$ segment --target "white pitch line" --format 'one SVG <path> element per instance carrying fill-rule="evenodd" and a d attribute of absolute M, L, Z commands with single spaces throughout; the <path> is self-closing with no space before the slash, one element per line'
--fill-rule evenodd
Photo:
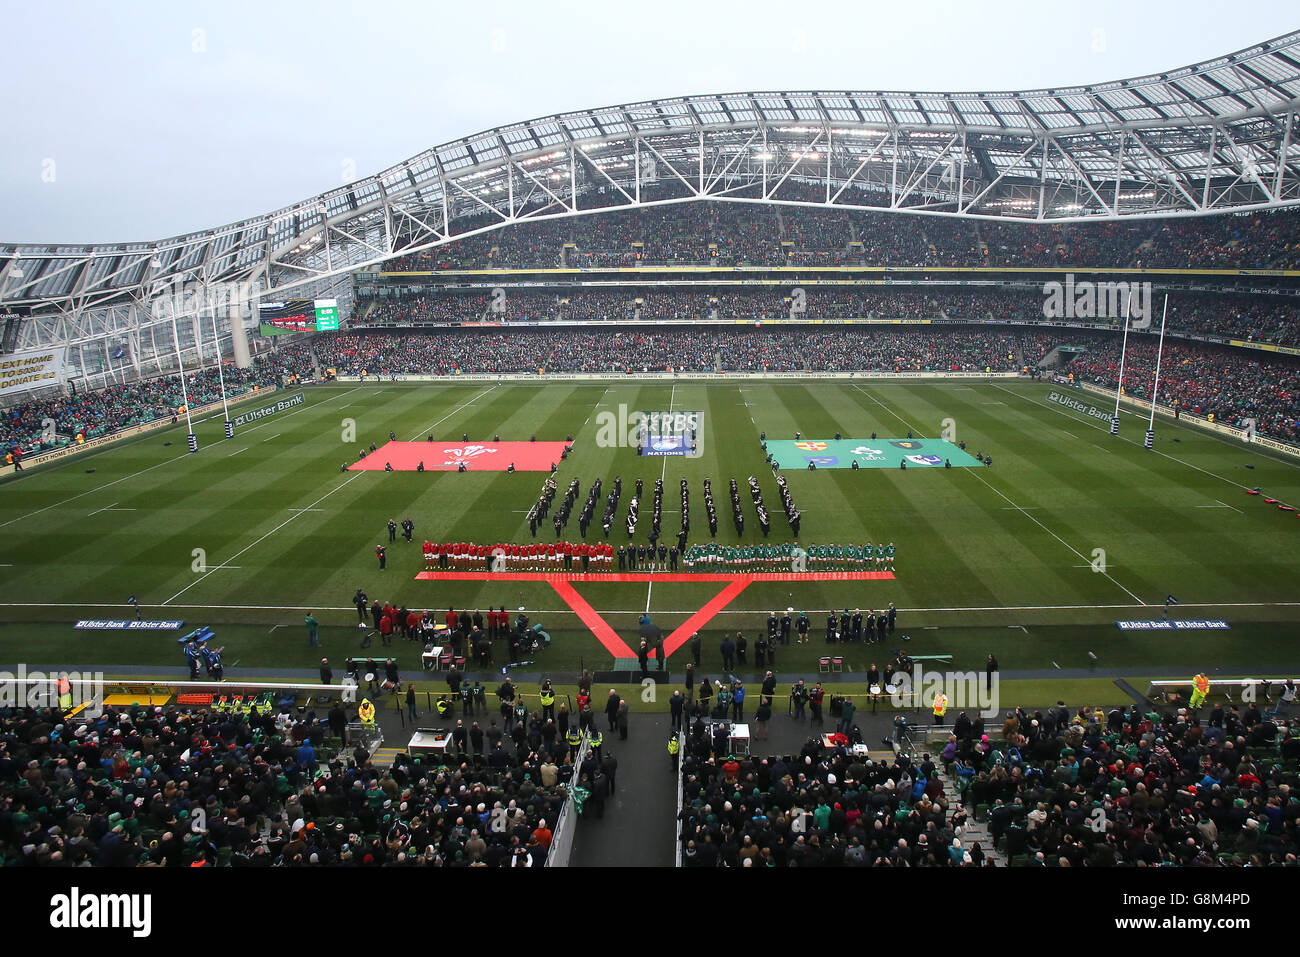
<path fill-rule="evenodd" d="M 231 457 L 235 455 L 239 454 L 243 451 L 247 451 L 249 447 L 245 447 L 229 454 L 225 457 Z"/>
<path fill-rule="evenodd" d="M 190 457 L 191 453 L 187 452 L 145 468 L 87 491 L 0 524 L 0 528 L 4 528 L 21 520 L 35 516 L 51 509 L 57 508 L 97 491 L 105 489 L 165 465 Z M 276 421 L 280 421 L 309 408 L 316 408 L 356 391 L 359 386 L 353 389 L 299 410 L 280 416 Z M 244 431 L 250 432 L 269 424 L 269 422 Z M 104 452 L 97 452 L 83 461 L 93 458 Z M 112 451 L 111 446 L 102 451 Z"/>
<path fill-rule="evenodd" d="M 293 411 L 280 415 L 256 425 L 241 429 L 238 435 L 242 437 L 252 432 L 273 424 L 280 424 L 289 417 L 314 409 L 318 409 L 324 405 L 346 396 L 362 388 L 358 386 L 352 389 L 310 405 L 306 405 Z"/>
<path fill-rule="evenodd" d="M 1096 443 L 1091 443 L 1096 448 L 1108 454 L 1113 454 L 1111 450 L 1104 447 Z"/>
<path fill-rule="evenodd" d="M 25 518 L 29 518 L 49 510 L 69 503 L 85 496 L 112 486 L 167 464 L 189 457 L 190 453 L 186 452 L 181 455 L 142 469 L 123 477 L 90 490 L 83 492 L 61 501 L 0 524 L 0 528 L 4 528 Z"/>
<path fill-rule="evenodd" d="M 1216 500 L 1217 503 L 1240 513 L 1242 510 L 1236 507 L 1226 503 L 1221 502 L 1220 500 Z"/>
<path fill-rule="evenodd" d="M 1064 611 L 1163 608 L 1163 601 L 1154 604 L 1140 603 L 1005 606 L 971 606 L 899 608 L 899 613 L 951 613 L 1029 611 Z M 193 604 L 175 604 L 168 607 L 217 610 L 264 610 L 345 611 L 355 614 L 355 606 L 320 606 Z M 127 608 L 133 606 L 118 602 L 0 602 L 0 607 L 25 608 Z M 1300 601 L 1280 602 L 1179 602 L 1179 608 L 1287 608 L 1300 607 Z M 541 614 L 573 614 L 568 606 L 561 608 L 532 607 L 532 611 Z M 716 614 L 762 616 L 762 610 L 736 609 L 724 609 Z M 694 615 L 698 608 L 676 610 L 660 609 L 659 613 L 666 615 Z M 642 615 L 644 610 L 605 610 L 608 615 Z"/>
<path fill-rule="evenodd" d="M 267 442 L 281 435 L 281 433 L 277 433 L 267 438 L 262 440 L 262 442 Z"/>
<path fill-rule="evenodd" d="M 889 406 L 872 396 L 855 383 L 854 388 L 892 415 L 919 438 L 926 438 L 923 434 L 900 416 Z"/>
<path fill-rule="evenodd" d="M 1240 489 L 1249 489 L 1250 487 L 1164 452 L 1157 449 L 1151 449 L 1154 453 L 1224 482 Z M 1048 404 L 990 382 L 991 386 L 1023 400 L 1043 407 L 1078 422 L 1078 420 L 1062 408 Z M 1273 459 L 1258 453 L 1253 453 L 1262 458 L 1269 458 L 1269 461 L 1293 466 L 1296 464 L 1280 459 Z M 1133 445 L 1141 447 L 1142 443 L 1121 435 L 1117 437 Z M 1098 430 L 1108 429 L 1108 426 L 1098 426 Z M 1250 448 L 1246 451 L 1254 452 Z"/>
<path fill-rule="evenodd" d="M 1023 512 L 1025 516 L 1045 531 L 1081 559 L 1087 561 L 1085 556 L 1029 513 L 1027 509 L 1021 507 L 1005 494 L 989 483 L 975 470 L 968 470 L 974 477 L 1005 500 L 1017 510 Z M 924 438 L 924 434 L 917 430 L 888 406 L 871 396 L 855 384 L 855 388 L 874 402 L 888 411 L 918 437 Z M 1117 581 L 1106 572 L 1100 573 L 1140 604 L 1141 599 L 1135 594 Z"/>
<path fill-rule="evenodd" d="M 118 503 L 113 503 L 109 506 L 106 506 L 91 513 L 88 517 L 91 517 L 116 505 Z"/>
<path fill-rule="evenodd" d="M 227 562 L 232 561 L 252 548 L 301 515 L 302 511 L 300 510 L 252 543 L 230 557 Z M 309 508 L 313 507 L 336 492 L 345 487 L 357 478 L 367 473 L 364 471 L 358 471 L 353 476 L 336 486 L 311 504 Z M 211 569 L 161 604 L 166 605 L 205 579 L 215 569 Z"/>
<path fill-rule="evenodd" d="M 452 410 L 436 422 L 419 432 L 408 441 L 415 441 L 419 439 L 421 435 L 426 435 L 435 427 L 458 412 L 474 403 L 477 399 L 482 397 L 498 387 L 494 385 L 477 395 L 468 402 Z"/>
<path fill-rule="evenodd" d="M 1023 508 L 1016 507 L 1028 518 L 1082 560 L 1087 561 L 1085 556 Z M 989 483 L 974 470 L 968 470 L 974 477 L 1009 503 L 1015 507 L 1016 503 L 1004 493 Z M 1136 601 L 1141 602 L 1140 597 L 1121 584 L 1106 571 L 1099 572 Z"/>

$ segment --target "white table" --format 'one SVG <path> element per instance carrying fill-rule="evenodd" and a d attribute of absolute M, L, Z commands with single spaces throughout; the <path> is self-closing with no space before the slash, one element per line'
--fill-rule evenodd
<path fill-rule="evenodd" d="M 435 646 L 429 651 L 423 652 L 422 656 L 424 669 L 438 671 L 440 670 L 440 658 L 444 651 L 444 646 Z"/>
<path fill-rule="evenodd" d="M 750 752 L 750 731 L 748 723 L 734 724 L 730 730 L 729 746 L 733 754 L 738 755 L 742 754 L 747 756 Z"/>
<path fill-rule="evenodd" d="M 423 752 L 446 754 L 452 750 L 453 739 L 450 731 L 446 729 L 419 728 L 414 733 L 407 745 L 407 753 L 412 755 Z"/>

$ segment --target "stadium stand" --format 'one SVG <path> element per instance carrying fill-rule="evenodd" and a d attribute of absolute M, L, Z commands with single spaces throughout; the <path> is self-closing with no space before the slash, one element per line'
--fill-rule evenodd
<path fill-rule="evenodd" d="M 426 324 L 456 324 L 480 321 L 534 323 L 550 321 L 652 322 L 662 320 L 772 320 L 792 317 L 823 320 L 873 319 L 927 319 L 939 321 L 1042 321 L 1045 299 L 1041 285 L 1002 288 L 986 287 L 901 286 L 897 288 L 813 286 L 804 289 L 798 311 L 792 309 L 791 290 L 797 283 L 777 285 L 658 288 L 631 284 L 613 289 L 505 287 L 501 300 L 481 291 L 434 289 L 400 297 L 362 298 L 358 303 L 359 325 L 382 328 Z M 1300 300 L 1290 296 L 1179 290 L 1171 291 L 1167 330 L 1175 334 L 1232 338 L 1283 345 L 1300 344 Z M 1154 324 L 1159 326 L 1160 292 L 1153 292 Z M 1116 319 L 1092 320 L 1114 329 Z"/>
<path fill-rule="evenodd" d="M 482 757 L 466 755 L 445 767 L 400 754 L 389 767 L 374 766 L 363 749 L 351 752 L 332 734 L 328 718 L 309 712 L 236 715 L 171 706 L 145 709 L 108 710 L 89 723 L 64 722 L 57 710 L 11 709 L 0 716 L 0 857 L 6 866 L 244 866 L 543 866 L 568 781 L 573 773 L 563 741 L 550 751 L 512 749 L 509 736 Z M 206 827 L 191 826 L 200 814 Z"/>
<path fill-rule="evenodd" d="M 100 390 L 31 400 L 0 409 L 0 448 L 20 447 L 27 453 L 69 444 L 78 435 L 90 439 L 163 418 L 172 418 L 185 407 L 179 376 L 172 375 L 124 383 Z M 233 398 L 261 388 L 274 388 L 287 367 L 277 360 L 259 357 L 249 369 L 239 369 L 230 363 L 222 365 L 227 396 Z M 215 368 L 186 375 L 186 385 L 191 405 L 198 406 L 220 400 L 219 376 Z M 56 436 L 51 438 L 44 436 L 42 421 L 54 419 Z M 309 372 L 309 364 L 294 367 Z M 304 358 L 300 352 L 295 359 Z"/>
<path fill-rule="evenodd" d="M 1295 268 L 1300 264 L 1300 214 L 1287 210 L 1176 220 L 1149 220 L 1120 223 L 1039 224 L 904 216 L 860 210 L 807 209 L 755 203 L 706 202 L 664 205 L 520 225 L 459 240 L 433 250 L 398 257 L 385 263 L 385 270 L 397 272 L 495 268 L 521 269 L 638 267 L 651 265 L 846 266 L 977 266 L 1019 268 L 1160 268 L 1164 269 Z M 791 202 L 824 202 L 821 186 L 788 182 L 775 199 Z M 463 232 L 493 224 L 487 214 L 463 222 Z M 647 190 L 642 201 L 655 202 L 659 197 Z"/>
<path fill-rule="evenodd" d="M 1002 729 L 986 735 L 975 722 L 960 719 L 941 754 L 870 761 L 810 737 L 798 755 L 740 758 L 716 752 L 702 724 L 693 725 L 683 757 L 684 795 L 679 829 L 683 866 L 884 866 L 888 867 L 987 866 L 1003 855 L 1012 866 L 1254 866 L 1293 864 L 1300 849 L 1300 735 L 1288 721 L 1256 710 L 1216 707 L 1204 723 L 1182 711 L 1160 714 L 1130 710 L 1067 709 L 1063 706 L 1046 711 L 1008 713 Z M 975 831 L 973 819 L 987 821 L 992 847 L 962 839 Z M 957 779 L 955 801 L 944 779 Z"/>
<path fill-rule="evenodd" d="M 577 373 L 620 371 L 742 372 L 1017 371 L 1034 367 L 1057 346 L 1068 343 L 1087 349 L 1060 372 L 1111 390 L 1116 387 L 1121 339 L 1117 332 L 968 327 L 889 329 L 781 327 L 754 331 L 703 327 L 654 330 L 643 328 L 601 331 L 570 329 L 458 330 L 432 334 L 369 333 L 319 336 L 287 344 L 249 369 L 227 371 L 227 390 L 233 395 L 274 384 L 278 374 L 311 376 L 315 361 L 341 375 L 415 375 Z M 1254 417 L 1258 432 L 1287 441 L 1300 441 L 1300 362 L 1290 356 L 1169 338 L 1162 367 L 1160 402 L 1233 425 Z M 89 438 L 176 413 L 181 405 L 179 380 L 174 376 L 115 386 L 98 392 L 28 401 L 0 410 L 0 445 L 33 451 L 43 447 L 41 420 L 54 417 L 61 445 L 80 433 Z M 1127 394 L 1149 397 L 1155 368 L 1155 338 L 1133 335 L 1124 377 Z M 208 370 L 187 377 L 194 405 L 219 398 L 215 372 Z"/>

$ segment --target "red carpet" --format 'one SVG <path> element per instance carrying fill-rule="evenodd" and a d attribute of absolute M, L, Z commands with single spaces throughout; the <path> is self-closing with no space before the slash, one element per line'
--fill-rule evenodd
<path fill-rule="evenodd" d="M 755 573 L 722 574 L 714 573 L 625 572 L 621 573 L 573 573 L 454 571 L 422 571 L 415 576 L 417 580 L 452 581 L 547 581 L 615 659 L 636 658 L 635 651 L 572 586 L 574 582 L 595 582 L 728 583 L 720 592 L 665 638 L 665 654 L 670 656 L 687 642 L 692 634 L 701 629 L 755 581 L 810 581 L 894 579 L 893 572 Z"/>
<path fill-rule="evenodd" d="M 665 654 L 670 656 L 690 639 L 691 635 L 702 628 L 749 586 L 750 581 L 742 578 L 734 580 L 704 606 L 670 634 L 665 641 Z"/>
<path fill-rule="evenodd" d="M 636 657 L 636 653 L 627 644 L 604 620 L 586 600 L 582 598 L 568 581 L 552 581 L 553 588 L 587 626 L 606 649 L 616 658 Z"/>
<path fill-rule="evenodd" d="M 552 465 L 560 462 L 566 442 L 508 442 L 466 443 L 442 441 L 419 441 L 413 442 L 391 441 L 351 466 L 349 470 L 384 470 L 386 464 L 391 464 L 394 471 L 415 471 L 422 460 L 426 471 L 455 471 L 463 461 L 469 471 L 505 471 L 512 463 L 517 471 L 550 472 Z"/>
<path fill-rule="evenodd" d="M 894 572 L 855 572 L 753 573 L 629 572 L 591 573 L 571 572 L 507 572 L 431 570 L 418 572 L 416 580 L 450 581 L 557 582 L 616 582 L 649 583 L 731 582 L 741 580 L 748 582 L 801 582 L 895 580 Z"/>

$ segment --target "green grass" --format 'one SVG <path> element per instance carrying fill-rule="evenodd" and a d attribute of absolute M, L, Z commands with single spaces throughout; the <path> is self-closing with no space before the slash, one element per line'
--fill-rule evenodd
<path fill-rule="evenodd" d="M 1257 484 L 1282 501 L 1300 502 L 1298 466 L 1174 423 L 1160 423 L 1155 453 L 1140 447 L 1145 423 L 1126 414 L 1121 440 L 1107 436 L 1105 424 L 1046 402 L 1047 386 L 1025 382 L 627 382 L 614 385 L 333 385 L 309 389 L 307 405 L 222 438 L 219 421 L 199 425 L 200 454 L 185 454 L 181 428 L 0 482 L 0 650 L 0 662 L 176 666 L 182 663 L 168 635 L 75 632 L 69 623 L 86 615 L 126 617 L 125 598 L 134 592 L 149 616 L 217 626 L 228 660 L 249 667 L 307 668 L 320 656 L 307 647 L 300 620 L 311 609 L 325 626 L 326 652 L 341 656 L 355 649 L 354 589 L 415 608 L 526 607 L 556 638 L 537 668 L 560 672 L 609 658 L 546 584 L 416 582 L 420 539 L 526 540 L 525 514 L 545 477 L 539 473 L 339 473 L 361 444 L 427 436 L 577 439 L 576 451 L 559 471 L 560 484 L 623 475 L 626 505 L 632 480 L 665 477 L 665 533 L 675 532 L 678 478 L 691 480 L 693 541 L 704 540 L 702 478 L 712 476 L 721 515 L 719 542 L 733 542 L 725 480 L 757 475 L 774 516 L 773 542 L 787 537 L 774 482 L 757 438 L 830 437 L 938 436 L 949 418 L 970 449 L 992 454 L 993 469 L 787 471 L 787 479 L 804 516 L 802 542 L 895 541 L 898 549 L 897 581 L 752 584 L 706 631 L 706 673 L 723 627 L 753 635 L 769 610 L 793 606 L 813 617 L 814 642 L 783 651 L 778 670 L 815 670 L 825 610 L 897 604 L 912 654 L 952 653 L 955 668 L 978 668 L 991 650 L 1007 669 L 1087 669 L 1098 678 L 1209 669 L 1247 671 L 1295 667 L 1290 641 L 1299 620 L 1300 520 L 1243 493 Z M 627 409 L 700 409 L 705 416 L 701 459 L 639 459 L 632 450 L 596 447 L 597 413 Z M 579 592 L 627 636 L 647 605 L 659 624 L 674 627 L 717 592 L 717 584 L 579 584 Z M 1235 625 L 1228 633 L 1120 634 L 1114 619 L 1157 617 L 1166 594 L 1178 596 L 1180 617 L 1226 617 Z M 372 548 L 386 537 L 386 521 L 413 518 L 417 542 L 391 545 L 387 572 L 379 573 Z M 886 654 L 878 647 L 846 651 L 855 670 Z M 747 542 L 761 541 L 744 489 Z M 1095 548 L 1105 550 L 1106 574 L 1092 570 Z M 355 420 L 356 441 L 342 442 L 345 419 Z M 204 549 L 208 571 L 196 573 L 194 549 Z M 648 502 L 637 539 L 649 532 Z M 627 541 L 620 523 L 610 541 Z"/>

